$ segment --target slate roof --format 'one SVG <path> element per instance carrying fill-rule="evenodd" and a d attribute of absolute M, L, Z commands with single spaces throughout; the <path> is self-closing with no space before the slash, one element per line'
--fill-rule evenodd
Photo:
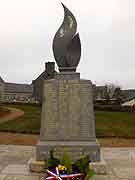
<path fill-rule="evenodd" d="M 27 84 L 23 84 L 9 83 L 5 83 L 5 92 L 14 93 L 32 93 L 33 92 L 33 88 L 32 85 Z"/>
<path fill-rule="evenodd" d="M 53 74 L 49 74 L 45 71 L 43 72 L 34 80 L 33 79 L 33 83 L 37 81 L 38 80 L 43 80 L 50 79 L 54 78 L 54 77 L 57 73 L 55 70 Z"/>

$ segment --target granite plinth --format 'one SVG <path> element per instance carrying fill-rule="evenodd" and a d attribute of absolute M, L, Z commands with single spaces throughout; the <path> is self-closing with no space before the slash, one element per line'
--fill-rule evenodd
<path fill-rule="evenodd" d="M 95 162 L 90 162 L 89 164 L 89 168 L 93 170 L 94 170 L 95 174 L 102 175 L 106 175 L 107 173 L 107 164 L 105 160 L 104 161 L 103 157 L 99 160 L 101 161 Z"/>
<path fill-rule="evenodd" d="M 61 158 L 63 154 L 64 151 L 68 152 L 72 161 L 74 161 L 85 155 L 89 155 L 89 160 L 93 162 L 100 161 L 100 147 L 98 142 L 96 141 L 91 142 L 87 141 L 39 141 L 37 145 L 36 154 L 37 159 L 39 160 L 48 159 L 49 154 L 50 150 L 53 150 L 54 156 L 57 158 Z"/>
<path fill-rule="evenodd" d="M 80 79 L 80 73 L 74 72 L 60 72 L 62 73 L 58 73 L 55 75 L 55 79 L 64 80 L 71 80 Z"/>
<path fill-rule="evenodd" d="M 43 172 L 44 173 L 46 171 L 45 166 L 45 164 L 46 166 L 45 161 L 37 161 L 34 159 L 30 159 L 28 163 L 30 171 L 33 172 L 39 173 Z"/>
<path fill-rule="evenodd" d="M 72 160 L 79 158 L 81 154 L 89 154 L 92 161 L 100 161 L 100 149 L 99 145 L 96 140 L 95 131 L 95 125 L 93 107 L 92 85 L 91 81 L 87 80 L 82 80 L 79 73 L 63 72 L 56 75 L 55 79 L 51 80 L 48 80 L 44 82 L 42 111 L 41 122 L 40 137 L 38 145 L 37 143 L 37 147 L 36 160 L 43 160 L 47 159 L 49 155 L 49 151 L 53 149 L 55 151 L 55 155 L 60 157 L 65 147 L 67 152 L 68 150 L 72 156 Z"/>

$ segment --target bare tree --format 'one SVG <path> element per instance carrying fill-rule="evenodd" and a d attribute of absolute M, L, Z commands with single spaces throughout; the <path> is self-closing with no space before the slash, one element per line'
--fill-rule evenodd
<path fill-rule="evenodd" d="M 115 86 L 112 84 L 106 84 L 104 90 L 104 99 L 106 99 L 106 102 L 109 103 L 113 96 L 115 90 Z"/>
<path fill-rule="evenodd" d="M 118 86 L 117 88 L 116 86 L 114 93 L 113 98 L 115 98 L 118 104 L 121 104 L 123 101 L 125 97 L 123 91 L 122 91 L 120 86 Z"/>
<path fill-rule="evenodd" d="M 110 99 L 115 99 L 118 104 L 120 104 L 122 101 L 123 97 L 124 97 L 120 86 L 112 84 L 106 84 L 105 87 L 105 93 L 104 93 L 107 104 L 108 103 L 112 100 Z"/>

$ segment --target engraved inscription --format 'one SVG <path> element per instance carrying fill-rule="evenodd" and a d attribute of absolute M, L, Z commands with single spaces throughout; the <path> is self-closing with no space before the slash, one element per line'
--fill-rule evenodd
<path fill-rule="evenodd" d="M 81 91 L 80 95 L 81 99 L 81 132 L 82 136 L 87 137 L 91 136 L 90 135 L 90 121 L 93 121 L 93 119 L 90 119 L 90 89 L 87 84 L 83 84 L 82 86 L 81 84 Z"/>
<path fill-rule="evenodd" d="M 67 123 L 68 125 L 68 105 L 67 101 L 68 97 L 68 85 L 65 80 L 61 81 L 63 80 L 59 81 L 59 93 L 58 97 L 59 105 L 59 123 L 60 135 L 63 137 L 67 137 L 69 133 L 68 130 Z"/>
<path fill-rule="evenodd" d="M 91 86 L 88 81 L 86 84 L 85 81 L 81 82 L 77 80 L 65 80 L 61 79 L 63 80 L 56 80 L 48 82 L 45 83 L 44 96 L 44 101 L 42 111 L 41 133 L 41 135 L 42 139 L 47 140 L 79 140 L 83 140 L 96 137 L 95 136 L 93 108 L 91 90 Z"/>
<path fill-rule="evenodd" d="M 74 84 L 70 84 L 69 102 L 69 119 L 70 133 L 72 138 L 75 137 L 77 137 L 77 139 L 80 134 L 80 123 L 79 125 L 80 119 L 80 107 L 81 109 L 80 104 L 80 85 L 76 83 L 72 83 Z"/>
<path fill-rule="evenodd" d="M 46 103 L 45 108 L 45 123 L 46 121 L 45 128 L 45 136 L 52 136 L 52 138 L 55 134 L 56 136 L 57 128 L 57 122 L 56 124 L 57 120 L 57 92 L 55 86 L 55 84 L 53 83 L 48 83 L 47 85 L 46 83 L 45 99 L 46 100 L 45 105 Z"/>

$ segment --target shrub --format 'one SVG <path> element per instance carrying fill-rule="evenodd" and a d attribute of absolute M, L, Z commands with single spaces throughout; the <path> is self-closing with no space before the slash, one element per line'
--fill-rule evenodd
<path fill-rule="evenodd" d="M 118 112 L 131 112 L 132 111 L 131 107 L 127 106 L 115 105 L 101 105 L 98 104 L 94 105 L 94 110 L 99 111 L 106 111 L 115 112 L 113 111 Z"/>
<path fill-rule="evenodd" d="M 83 180 L 90 180 L 90 178 L 94 175 L 94 171 L 90 169 L 89 168 L 89 155 L 84 156 L 82 157 L 74 163 L 72 164 L 71 160 L 70 159 L 69 153 L 64 150 L 63 155 L 63 157 L 61 161 L 57 160 L 59 159 L 54 158 L 54 154 L 52 149 L 50 152 L 50 156 L 48 160 L 46 161 L 45 162 L 46 167 L 44 168 L 47 168 L 51 170 L 52 170 L 60 164 L 67 168 L 67 173 L 72 173 L 70 172 L 77 173 L 79 172 L 84 173 L 85 177 L 85 179 Z"/>
<path fill-rule="evenodd" d="M 33 106 L 37 107 L 36 106 L 38 107 L 43 105 L 40 103 L 26 102 L 5 102 L 2 104 L 9 105 L 22 105 Z"/>
<path fill-rule="evenodd" d="M 89 169 L 84 179 L 85 180 L 91 180 L 91 176 L 92 178 L 95 174 L 95 172 L 93 170 Z"/>
<path fill-rule="evenodd" d="M 72 163 L 68 152 L 64 150 L 63 155 L 63 159 L 62 157 L 61 164 L 64 165 L 67 169 L 67 173 L 71 173 L 72 171 Z"/>
<path fill-rule="evenodd" d="M 80 159 L 76 161 L 73 165 L 74 168 L 78 168 L 80 172 L 82 172 L 86 175 L 89 169 L 89 164 L 90 160 L 89 159 L 89 155 L 87 155 L 80 158 Z"/>
<path fill-rule="evenodd" d="M 54 157 L 54 153 L 53 150 L 50 150 L 49 154 L 50 152 L 50 156 L 46 162 L 45 160 L 45 165 L 46 167 L 44 168 L 53 169 L 59 165 L 60 164 L 60 160 Z"/>

